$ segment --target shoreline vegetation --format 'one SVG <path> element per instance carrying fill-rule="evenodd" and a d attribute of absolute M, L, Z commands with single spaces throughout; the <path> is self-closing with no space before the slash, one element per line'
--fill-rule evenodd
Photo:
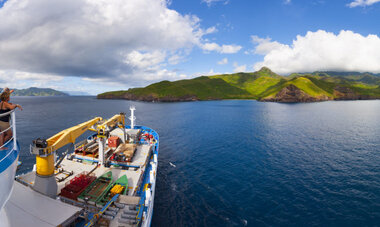
<path fill-rule="evenodd" d="M 121 99 L 151 102 L 173 102 L 236 99 L 251 99 L 260 101 L 292 103 L 303 102 L 315 102 L 333 100 L 363 100 L 380 99 L 380 74 L 352 72 L 326 72 L 302 73 L 294 73 L 288 76 L 282 76 L 272 72 L 268 67 L 264 67 L 258 71 L 251 73 L 244 73 L 226 74 L 210 76 L 203 76 L 192 79 L 173 81 L 163 81 L 155 83 L 143 88 L 132 88 L 128 90 L 114 91 L 107 92 L 97 95 L 97 99 Z"/>

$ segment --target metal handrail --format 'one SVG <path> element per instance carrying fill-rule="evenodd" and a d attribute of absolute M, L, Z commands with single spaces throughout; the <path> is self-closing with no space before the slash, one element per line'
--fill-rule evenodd
<path fill-rule="evenodd" d="M 7 141 L 1 146 L 0 147 L 1 148 L 5 146 L 10 143 L 11 140 L 12 142 L 13 138 L 13 137 Z"/>
<path fill-rule="evenodd" d="M 17 108 L 14 109 L 2 114 L 0 114 L 0 117 L 6 116 L 12 114 L 16 109 Z"/>
<path fill-rule="evenodd" d="M 7 155 L 0 160 L 0 163 L 4 160 L 10 155 L 13 153 L 11 152 L 10 151 Z M 13 138 L 9 140 L 3 145 L 9 144 L 8 143 L 13 140 Z"/>
<path fill-rule="evenodd" d="M 12 126 L 11 126 L 6 129 L 0 132 L 0 135 L 6 132 L 12 128 Z"/>
<path fill-rule="evenodd" d="M 16 122 L 15 109 L 14 109 L 2 114 L 0 114 L 0 117 L 11 115 L 10 127 L 5 130 L 0 132 L 0 135 L 7 131 L 11 129 L 13 129 L 12 136 L 8 141 L 1 146 L 0 147 L 1 148 L 2 148 L 8 144 L 9 142 L 13 140 L 13 148 L 16 149 L 17 147 L 16 130 Z M 2 158 L 1 162 L 3 160 Z M 7 157 L 9 154 L 6 156 Z"/>

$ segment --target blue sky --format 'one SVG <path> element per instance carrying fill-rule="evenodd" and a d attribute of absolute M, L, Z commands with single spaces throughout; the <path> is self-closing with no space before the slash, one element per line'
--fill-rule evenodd
<path fill-rule="evenodd" d="M 240 65 L 247 65 L 247 70 L 252 71 L 251 66 L 256 62 L 261 60 L 263 56 L 254 54 L 248 55 L 243 52 L 254 49 L 254 44 L 252 43 L 251 36 L 256 35 L 264 38 L 268 37 L 281 43 L 287 44 L 291 44 L 297 35 L 304 35 L 309 31 L 323 30 L 337 34 L 342 30 L 350 30 L 365 36 L 369 34 L 375 34 L 379 35 L 380 17 L 380 5 L 375 4 L 370 6 L 351 8 L 346 6 L 351 1 L 324 1 L 314 0 L 308 1 L 294 0 L 287 4 L 281 0 L 252 1 L 243 0 L 218 1 L 208 5 L 204 3 L 194 4 L 194 1 L 178 0 L 172 2 L 170 7 L 184 14 L 194 13 L 200 17 L 204 26 L 216 26 L 218 32 L 209 36 L 210 39 L 223 43 L 233 43 L 243 46 L 243 50 L 231 55 L 225 54 L 204 54 L 202 50 L 194 51 L 192 61 L 187 62 L 188 66 L 193 65 L 199 66 L 192 72 L 207 71 L 212 65 L 215 72 L 233 72 L 232 64 L 222 65 L 217 65 L 216 62 L 224 57 L 228 58 L 230 62 L 236 62 Z M 201 63 L 208 62 L 207 66 Z"/>
<path fill-rule="evenodd" d="M 380 40 L 379 36 L 380 14 L 380 0 L 312 0 L 308 1 L 294 0 L 170 0 L 91 1 L 79 0 L 10 0 L 5 2 L 0 0 L 0 85 L 18 88 L 24 88 L 32 86 L 45 87 L 68 91 L 82 91 L 94 94 L 104 91 L 126 89 L 131 87 L 142 86 L 162 80 L 173 80 L 191 78 L 202 75 L 210 75 L 219 73 L 250 72 L 266 66 L 283 75 L 295 72 L 307 72 L 319 70 L 360 71 L 380 72 Z"/>

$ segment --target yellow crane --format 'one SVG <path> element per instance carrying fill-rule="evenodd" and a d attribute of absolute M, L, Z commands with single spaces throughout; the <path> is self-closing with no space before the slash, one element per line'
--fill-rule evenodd
<path fill-rule="evenodd" d="M 31 147 L 31 153 L 36 154 L 36 179 L 34 185 L 34 189 L 44 194 L 55 197 L 57 192 L 57 186 L 54 175 L 55 165 L 54 155 L 56 151 L 66 145 L 75 143 L 76 139 L 88 130 L 97 131 L 99 136 L 103 136 L 112 128 L 119 126 L 124 128 L 125 122 L 125 113 L 121 113 L 105 121 L 100 117 L 96 117 L 88 121 L 64 130 L 46 140 L 36 139 Z M 96 125 L 96 129 L 92 126 Z"/>
<path fill-rule="evenodd" d="M 36 173 L 41 176 L 48 176 L 54 174 L 54 152 L 68 144 L 75 143 L 75 140 L 81 135 L 94 125 L 100 122 L 103 119 L 100 117 L 96 117 L 96 118 L 64 130 L 51 137 L 46 140 L 46 148 L 42 145 L 40 150 L 36 157 Z"/>

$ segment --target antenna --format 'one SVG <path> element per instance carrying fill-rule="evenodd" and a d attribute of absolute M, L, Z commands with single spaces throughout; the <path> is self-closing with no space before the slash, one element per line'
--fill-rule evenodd
<path fill-rule="evenodd" d="M 134 129 L 136 117 L 134 115 L 135 107 L 133 106 L 130 107 L 131 115 L 129 118 L 131 122 L 131 129 Z"/>

